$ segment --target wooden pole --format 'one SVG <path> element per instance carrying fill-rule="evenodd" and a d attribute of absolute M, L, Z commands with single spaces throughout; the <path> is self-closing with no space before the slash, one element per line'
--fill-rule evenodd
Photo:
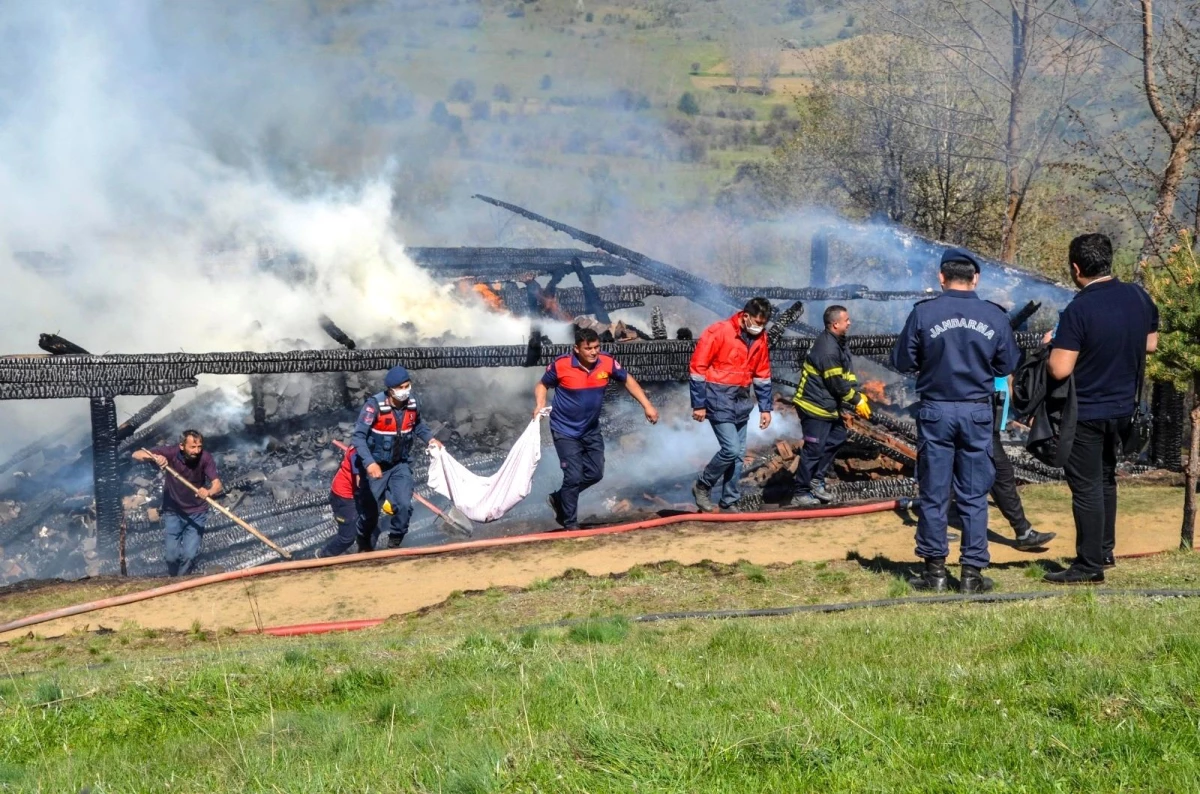
<path fill-rule="evenodd" d="M 202 497 L 211 506 L 268 546 L 287 559 L 292 559 L 291 553 L 275 544 L 258 530 L 209 497 Z M 199 489 L 189 482 L 180 474 L 168 466 L 161 469 L 172 476 L 194 493 L 199 497 Z M 142 449 L 148 454 L 153 455 L 149 450 Z"/>

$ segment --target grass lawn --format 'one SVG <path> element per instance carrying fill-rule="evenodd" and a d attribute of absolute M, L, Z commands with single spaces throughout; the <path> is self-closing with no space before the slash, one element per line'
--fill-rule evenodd
<path fill-rule="evenodd" d="M 993 605 L 923 605 L 774 619 L 637 623 L 621 617 L 669 609 L 780 605 L 905 595 L 892 570 L 863 561 L 773 567 L 664 564 L 605 579 L 571 575 L 517 592 L 495 590 L 453 598 L 441 607 L 356 634 L 285 640 L 192 633 L 165 636 L 135 631 L 18 642 L 0 650 L 0 790 L 121 792 L 144 791 L 679 791 L 1192 791 L 1200 780 L 1197 693 L 1200 689 L 1200 600 L 1125 597 L 1080 590 L 1054 600 Z M 1110 578 L 1113 587 L 1194 586 L 1200 567 L 1195 555 L 1173 554 L 1121 563 Z M 1005 591 L 1038 589 L 1038 566 L 1015 565 L 994 571 Z M 563 628 L 522 628 L 563 618 L 585 619 Z"/>

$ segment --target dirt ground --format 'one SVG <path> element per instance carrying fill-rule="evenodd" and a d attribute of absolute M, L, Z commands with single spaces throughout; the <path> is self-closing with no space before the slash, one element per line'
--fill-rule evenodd
<path fill-rule="evenodd" d="M 392 616 L 439 604 L 454 592 L 501 587 L 523 588 L 575 568 L 596 576 L 624 572 L 634 566 L 672 560 L 689 565 L 705 560 L 732 564 L 742 559 L 758 565 L 844 559 L 850 554 L 914 562 L 912 516 L 886 512 L 836 519 L 718 524 L 688 523 L 625 534 L 551 541 L 374 563 L 346 564 L 331 568 L 276 574 L 201 587 L 190 591 L 38 625 L 32 629 L 41 636 L 132 625 L 157 629 L 188 629 L 197 621 L 207 629 L 254 627 L 254 609 L 265 626 Z M 1177 488 L 1149 487 L 1122 489 L 1117 555 L 1137 555 L 1177 547 L 1182 498 Z M 1026 554 L 1011 547 L 1012 534 L 999 514 L 992 510 L 992 562 L 1073 557 L 1074 533 L 1066 488 L 1049 486 L 1027 490 L 1026 509 L 1037 529 L 1059 533 L 1044 551 Z M 7 641 L 29 632 L 30 628 L 0 636 Z"/>

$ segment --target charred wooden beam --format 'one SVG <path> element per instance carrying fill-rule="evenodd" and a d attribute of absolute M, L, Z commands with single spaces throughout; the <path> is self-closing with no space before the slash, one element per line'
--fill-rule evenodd
<path fill-rule="evenodd" d="M 556 356 L 570 351 L 570 345 L 543 345 L 537 361 L 530 364 L 527 345 L 314 350 L 261 353 L 248 352 L 140 354 L 92 356 L 73 355 L 32 359 L 0 359 L 0 399 L 111 396 L 119 394 L 160 394 L 194 385 L 198 374 L 263 374 L 341 372 L 385 370 L 398 363 L 416 369 L 546 366 Z M 619 349 L 622 362 L 639 378 L 638 367 L 675 369 L 686 366 L 696 342 L 675 340 L 626 343 L 608 350 Z M 866 335 L 849 337 L 849 350 L 856 355 L 888 356 L 896 339 L 893 335 Z M 788 369 L 811 344 L 810 339 L 783 338 L 771 353 L 776 365 Z M 1022 347 L 1033 350 L 1041 342 L 1038 334 L 1019 334 L 1018 339 Z"/>
<path fill-rule="evenodd" d="M 1015 331 L 1020 329 L 1041 307 L 1041 303 L 1036 302 L 1031 300 L 1021 309 L 1010 317 L 1010 326 Z"/>
<path fill-rule="evenodd" d="M 579 241 L 592 246 L 627 261 L 630 272 L 652 282 L 674 288 L 681 295 L 719 314 L 724 314 L 742 307 L 743 301 L 731 295 L 718 285 L 671 265 L 651 258 L 601 237 L 537 214 L 515 205 L 476 193 L 476 198 L 567 234 Z"/>
<path fill-rule="evenodd" d="M 405 249 L 415 263 L 442 276 L 486 276 L 497 277 L 531 271 L 537 273 L 571 272 L 574 268 L 574 260 L 579 259 L 589 264 L 596 275 L 624 275 L 627 271 L 627 262 L 608 253 L 573 248 L 547 249 L 449 247 L 444 248 L 423 247 Z"/>
<path fill-rule="evenodd" d="M 94 491 L 96 512 L 97 549 L 112 552 L 117 551 L 122 522 L 124 517 L 121 496 L 121 480 L 118 462 L 118 434 L 115 405 L 113 398 L 93 398 L 90 402 L 93 441 L 92 448 Z"/>
<path fill-rule="evenodd" d="M 41 349 L 53 355 L 62 355 L 75 354 L 88 355 L 89 351 L 70 341 L 56 334 L 43 334 L 39 335 L 39 340 L 38 344 Z"/>
<path fill-rule="evenodd" d="M 347 349 L 352 350 L 356 349 L 356 342 L 351 338 L 331 319 L 326 315 L 322 314 L 318 319 L 319 324 L 322 330 L 326 332 L 332 339 L 340 344 Z"/>

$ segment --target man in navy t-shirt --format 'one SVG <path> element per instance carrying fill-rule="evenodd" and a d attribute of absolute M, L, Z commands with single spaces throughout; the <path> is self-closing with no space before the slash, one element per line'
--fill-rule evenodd
<path fill-rule="evenodd" d="M 1107 236 L 1090 233 L 1073 239 L 1069 250 L 1071 273 L 1080 291 L 1062 313 L 1057 330 L 1052 333 L 1048 372 L 1057 381 L 1074 375 L 1078 412 L 1074 443 L 1064 469 L 1072 495 L 1072 506 L 1076 529 L 1077 558 L 1067 570 L 1045 575 L 1046 582 L 1069 584 L 1103 583 L 1105 568 L 1114 565 L 1116 501 L 1115 467 L 1122 440 L 1128 433 L 1136 406 L 1145 356 L 1157 348 L 1158 311 L 1148 295 L 1137 285 L 1124 283 L 1111 274 L 1112 246 Z"/>
<path fill-rule="evenodd" d="M 600 428 L 600 419 L 605 391 L 612 380 L 621 382 L 642 407 L 647 420 L 653 424 L 658 422 L 658 413 L 634 378 L 630 376 L 612 355 L 601 352 L 599 335 L 592 329 L 576 328 L 574 352 L 558 357 L 549 365 L 535 389 L 534 418 L 545 408 L 548 389 L 555 388 L 550 421 L 551 433 L 564 476 L 560 490 L 549 495 L 549 501 L 557 522 L 567 529 L 578 529 L 578 500 L 581 492 L 601 481 L 604 467 L 604 445 Z"/>

